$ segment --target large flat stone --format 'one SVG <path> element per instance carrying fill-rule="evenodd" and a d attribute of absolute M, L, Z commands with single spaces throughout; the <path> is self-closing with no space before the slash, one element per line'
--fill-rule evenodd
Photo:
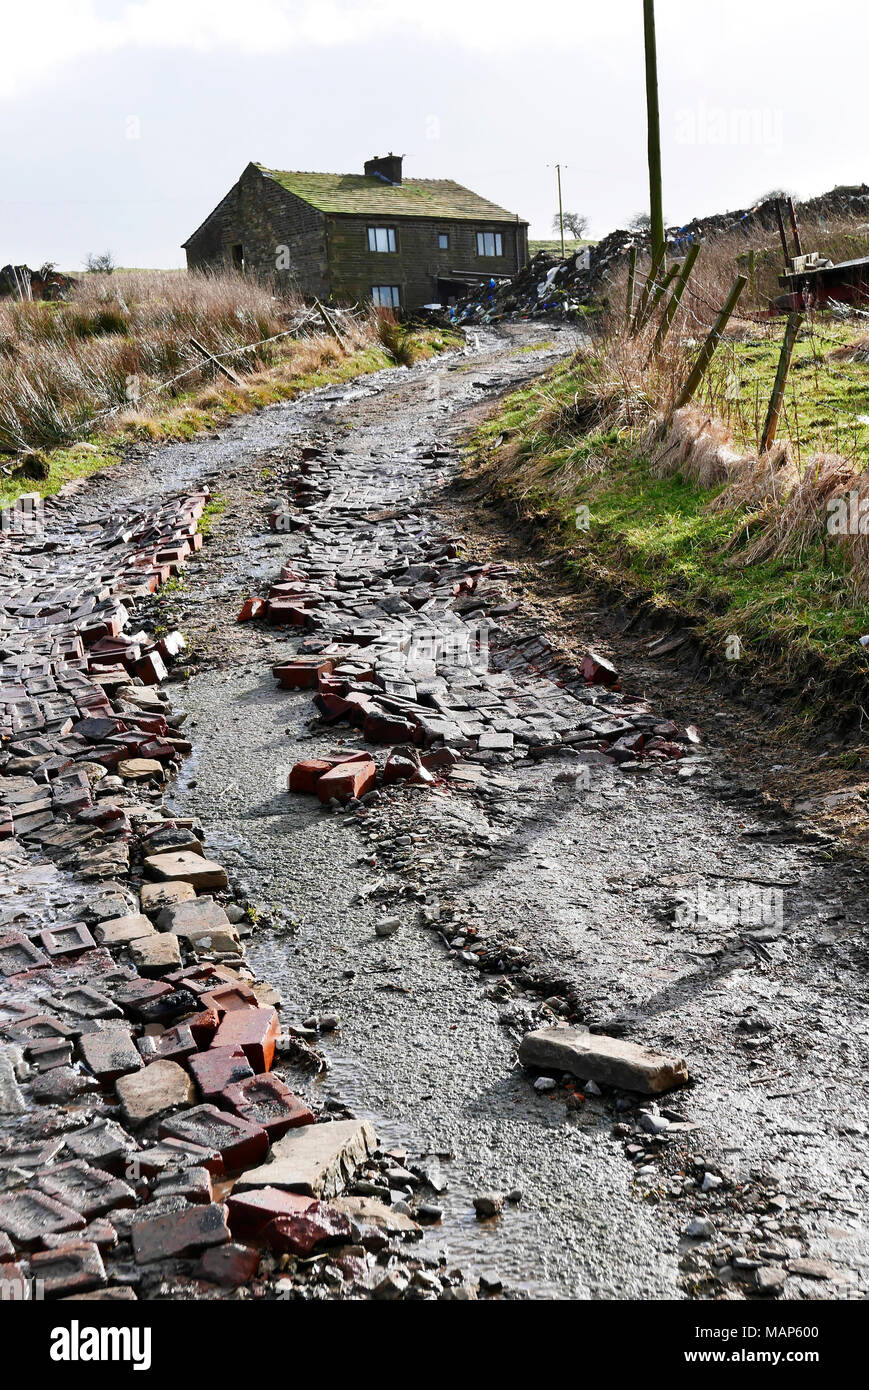
<path fill-rule="evenodd" d="M 175 934 L 183 937 L 194 936 L 217 929 L 232 930 L 229 920 L 222 906 L 208 896 L 174 904 L 163 908 L 157 917 L 157 925 L 161 931 Z"/>
<path fill-rule="evenodd" d="M 268 1186 L 316 1196 L 330 1197 L 340 1193 L 355 1171 L 377 1144 L 373 1126 L 365 1121 L 350 1120 L 304 1126 L 290 1131 L 273 1145 L 269 1162 L 243 1174 L 236 1184 L 235 1191 Z"/>
<path fill-rule="evenodd" d="M 155 928 L 144 914 L 136 913 L 98 923 L 94 927 L 94 935 L 100 944 L 122 946 L 155 934 Z"/>
<path fill-rule="evenodd" d="M 145 858 L 145 866 L 148 872 L 156 878 L 167 881 L 180 881 L 192 884 L 196 890 L 227 887 L 227 876 L 223 867 L 215 862 L 189 851 L 177 853 L 154 854 Z"/>
<path fill-rule="evenodd" d="M 175 1107 L 192 1104 L 195 1099 L 195 1088 L 192 1080 L 181 1066 L 169 1060 L 158 1059 L 141 1070 L 119 1078 L 115 1085 L 125 1117 L 132 1124 L 143 1123 L 153 1117 Z"/>
<path fill-rule="evenodd" d="M 519 1047 L 519 1060 L 523 1065 L 549 1072 L 568 1072 L 583 1081 L 589 1080 L 647 1094 L 657 1094 L 688 1082 L 688 1068 L 683 1059 L 662 1054 L 630 1041 L 590 1033 L 568 1025 L 558 1025 L 526 1034 Z"/>

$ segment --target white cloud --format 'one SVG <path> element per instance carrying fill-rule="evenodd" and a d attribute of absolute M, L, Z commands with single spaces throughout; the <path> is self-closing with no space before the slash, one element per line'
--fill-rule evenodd
<path fill-rule="evenodd" d="M 529 47 L 544 51 L 548 46 L 616 39 L 637 27 L 630 0 L 614 15 L 590 0 L 551 0 L 539 21 L 520 0 L 441 0 L 435 3 L 409 4 L 407 0 L 141 0 L 104 4 L 89 0 L 32 0 L 28 6 L 9 7 L 2 26 L 6 59 L 0 72 L 0 95 L 11 97 L 23 88 L 45 79 L 61 64 L 128 46 L 189 49 L 201 52 L 228 45 L 246 54 L 272 53 L 307 47 L 346 45 L 402 34 L 432 43 L 448 43 L 458 51 L 514 51 Z"/>

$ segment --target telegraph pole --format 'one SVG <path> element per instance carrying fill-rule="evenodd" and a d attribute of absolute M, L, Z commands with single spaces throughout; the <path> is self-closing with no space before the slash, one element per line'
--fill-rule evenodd
<path fill-rule="evenodd" d="M 562 188 L 561 181 L 561 164 L 556 162 L 555 166 L 557 174 L 558 204 L 559 225 L 560 229 L 561 255 L 563 260 L 565 256 L 564 228 L 563 219 Z"/>
<path fill-rule="evenodd" d="M 663 209 L 661 153 L 654 0 L 644 0 L 644 27 L 647 107 L 648 121 L 648 157 L 650 188 L 651 246 L 653 263 L 657 260 L 663 265 L 665 253 L 665 241 Z"/>

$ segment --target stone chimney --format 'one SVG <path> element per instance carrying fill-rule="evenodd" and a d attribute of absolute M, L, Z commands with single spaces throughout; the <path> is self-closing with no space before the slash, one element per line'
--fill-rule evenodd
<path fill-rule="evenodd" d="M 383 181 L 395 185 L 402 185 L 402 167 L 403 155 L 394 155 L 391 151 L 387 156 L 379 157 L 375 156 L 364 163 L 364 172 L 366 176 L 378 178 Z"/>

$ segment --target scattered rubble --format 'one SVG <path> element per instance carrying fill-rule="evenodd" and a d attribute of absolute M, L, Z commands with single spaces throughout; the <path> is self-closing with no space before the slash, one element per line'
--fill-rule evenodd
<path fill-rule="evenodd" d="M 563 259 L 548 251 L 540 251 L 513 279 L 489 281 L 453 306 L 450 316 L 455 324 L 498 322 L 508 317 L 531 318 L 551 316 L 570 319 L 580 318 L 601 294 L 608 279 L 618 270 L 632 249 L 642 256 L 649 256 L 650 232 L 617 229 L 596 243 Z M 667 228 L 668 251 L 676 256 L 697 240 L 736 231 L 749 232 L 758 228 L 778 238 L 775 196 L 745 209 L 695 219 L 683 226 Z M 838 187 L 823 195 L 796 205 L 801 224 L 823 226 L 828 219 L 851 217 L 865 221 L 869 220 L 869 185 Z"/>
<path fill-rule="evenodd" d="M 277 996 L 247 970 L 226 871 L 206 855 L 202 826 L 172 813 L 164 802 L 166 782 L 190 746 L 180 732 L 186 716 L 160 688 L 185 645 L 179 633 L 127 632 L 137 605 L 180 570 L 202 542 L 196 527 L 209 494 L 189 493 L 121 517 L 84 510 L 68 488 L 55 499 L 26 498 L 3 513 L 0 531 L 0 976 L 0 1254 L 4 1297 L 151 1297 L 167 1278 L 188 1297 L 218 1297 L 243 1286 L 261 1297 L 304 1297 L 321 1279 L 370 1297 L 391 1277 L 400 1297 L 446 1297 L 460 1281 L 435 1258 L 407 1257 L 396 1245 L 420 1234 L 413 1218 L 392 1210 L 389 1157 L 382 1155 L 370 1124 L 318 1116 L 278 1073 L 306 1047 L 300 1038 L 281 1039 Z M 384 1199 L 366 1208 L 330 1206 L 357 1178 Z M 338 1022 L 325 1016 L 314 1023 L 325 1032 Z"/>

